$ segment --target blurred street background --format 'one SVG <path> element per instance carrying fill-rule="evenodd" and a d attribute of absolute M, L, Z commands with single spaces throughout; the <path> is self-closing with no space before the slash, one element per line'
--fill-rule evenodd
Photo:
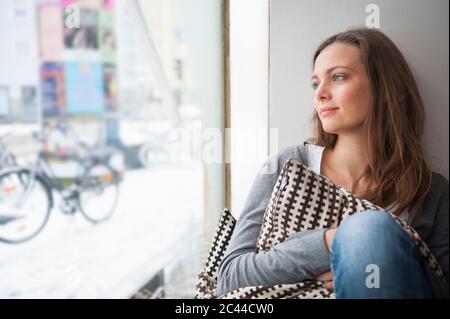
<path fill-rule="evenodd" d="M 0 2 L 0 168 L 0 298 L 186 298 L 194 297 L 196 276 L 200 270 L 213 227 L 223 206 L 223 167 L 219 164 L 208 165 L 195 158 L 191 128 L 201 126 L 223 129 L 222 101 L 221 10 L 219 1 L 197 1 L 196 6 L 185 0 L 5 0 Z M 91 201 L 98 212 L 112 207 L 110 218 L 94 223 L 81 213 L 79 205 L 89 207 Z M 51 190 L 53 205 L 48 218 L 30 216 L 39 211 L 45 212 L 49 204 L 44 192 L 39 193 L 37 175 L 46 177 L 45 183 Z M 42 224 L 42 229 L 30 238 L 21 235 Z M 118 190 L 107 198 L 108 189 Z M 214 211 L 210 218 L 204 213 L 208 210 Z M 32 173 L 16 173 L 25 169 Z"/>

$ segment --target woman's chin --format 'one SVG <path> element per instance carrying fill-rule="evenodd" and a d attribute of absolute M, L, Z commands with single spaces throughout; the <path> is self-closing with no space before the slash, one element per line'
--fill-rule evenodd
<path fill-rule="evenodd" d="M 326 133 L 333 134 L 338 134 L 339 132 L 339 127 L 335 126 L 328 126 L 322 125 L 323 129 Z"/>

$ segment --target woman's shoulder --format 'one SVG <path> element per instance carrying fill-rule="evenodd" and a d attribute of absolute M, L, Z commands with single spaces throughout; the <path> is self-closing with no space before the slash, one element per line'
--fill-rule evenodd
<path fill-rule="evenodd" d="M 306 164 L 306 148 L 307 150 L 306 142 L 304 142 L 304 143 L 287 146 L 282 148 L 273 156 L 272 155 L 272 159 L 276 159 L 278 163 L 283 164 L 289 159 L 293 159 L 298 161 L 302 163 L 302 164 Z"/>
<path fill-rule="evenodd" d="M 447 189 L 447 192 L 449 187 L 449 183 L 448 179 L 441 174 L 437 172 L 433 171 L 432 176 L 432 188 L 434 187 L 440 189 Z"/>
<path fill-rule="evenodd" d="M 276 172 L 279 173 L 287 160 L 292 159 L 296 160 L 309 167 L 311 161 L 315 161 L 316 158 L 320 158 L 324 147 L 319 145 L 315 144 L 313 140 L 309 139 L 301 143 L 288 146 L 282 148 L 275 154 L 269 157 L 269 158 L 264 166 L 266 172 L 271 173 L 271 174 Z"/>
<path fill-rule="evenodd" d="M 275 156 L 278 159 L 284 161 L 290 158 L 293 158 L 300 161 L 305 164 L 306 164 L 308 152 L 321 152 L 324 147 L 316 144 L 314 139 L 307 139 L 302 143 L 288 146 L 281 149 Z"/>
<path fill-rule="evenodd" d="M 260 174 L 272 174 L 279 175 L 280 172 L 285 163 L 290 159 L 296 160 L 304 164 L 306 160 L 304 148 L 304 144 L 296 144 L 281 148 L 279 151 L 269 157 L 263 166 L 262 171 L 261 169 Z"/>
<path fill-rule="evenodd" d="M 292 158 L 299 161 L 304 162 L 304 150 L 305 148 L 303 144 L 296 144 L 294 145 L 286 146 L 279 150 L 278 154 L 276 156 L 277 159 L 283 162 L 287 161 L 290 158 Z"/>
<path fill-rule="evenodd" d="M 439 201 L 444 195 L 444 197 L 446 196 L 448 201 L 449 191 L 449 182 L 446 177 L 437 172 L 433 172 L 432 174 L 431 185 L 430 190 L 427 196 L 427 200 L 433 202 Z"/>
<path fill-rule="evenodd" d="M 418 217 L 413 226 L 415 226 L 416 230 L 420 231 L 422 227 L 429 230 L 436 221 L 440 223 L 442 218 L 448 220 L 448 215 L 449 183 L 447 179 L 442 175 L 434 171 L 432 174 L 431 186 L 429 191 L 425 198 L 422 209 L 422 213 Z M 449 222 L 444 221 L 445 223 Z"/>

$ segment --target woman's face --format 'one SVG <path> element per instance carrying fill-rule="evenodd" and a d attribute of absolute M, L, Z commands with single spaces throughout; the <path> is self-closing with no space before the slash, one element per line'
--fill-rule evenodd
<path fill-rule="evenodd" d="M 359 49 L 351 45 L 339 43 L 333 43 L 327 47 L 320 53 L 315 62 L 312 80 L 312 86 L 315 91 L 314 99 L 315 109 L 322 123 L 324 132 L 338 134 L 359 132 L 363 128 L 363 124 L 365 120 L 369 115 L 372 105 L 372 98 L 370 84 L 364 66 L 361 61 Z"/>

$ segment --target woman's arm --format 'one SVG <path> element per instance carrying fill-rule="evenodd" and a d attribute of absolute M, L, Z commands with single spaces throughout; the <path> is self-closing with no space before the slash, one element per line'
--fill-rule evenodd
<path fill-rule="evenodd" d="M 449 280 L 449 183 L 441 174 L 433 173 L 432 185 L 430 195 L 425 203 L 422 215 L 419 215 L 419 220 L 421 219 L 417 226 L 416 230 L 421 234 L 422 229 L 427 229 L 426 225 L 431 225 L 429 233 L 423 237 L 432 252 L 437 259 L 443 271 L 448 284 Z"/>
<path fill-rule="evenodd" d="M 285 161 L 291 157 L 301 161 L 302 159 L 298 147 L 290 147 L 283 150 L 276 156 L 270 158 L 259 172 L 252 186 L 241 214 L 236 225 L 233 235 L 218 272 L 218 284 L 217 293 L 220 295 L 240 287 L 263 285 L 269 285 L 285 283 L 296 283 L 308 279 L 312 279 L 319 274 L 329 270 L 329 252 L 323 240 L 324 230 L 311 230 L 299 232 L 290 236 L 286 241 L 274 246 L 270 251 L 255 253 L 256 242 L 260 232 L 263 215 L 279 174 Z"/>

